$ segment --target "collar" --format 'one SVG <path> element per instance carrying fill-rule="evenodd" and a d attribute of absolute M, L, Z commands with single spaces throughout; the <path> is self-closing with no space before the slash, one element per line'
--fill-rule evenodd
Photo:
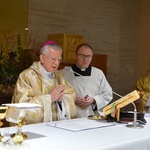
<path fill-rule="evenodd" d="M 77 72 L 78 73 L 83 76 L 91 76 L 91 72 L 92 68 L 90 65 L 88 68 L 84 69 L 79 68 L 76 64 L 71 66 L 73 71 Z M 80 75 L 74 74 L 75 76 L 79 76 Z"/>
<path fill-rule="evenodd" d="M 45 69 L 41 64 L 40 62 L 40 68 L 42 75 L 47 79 L 48 79 L 52 78 L 50 79 L 54 78 L 54 76 L 52 72 L 49 72 L 46 70 Z"/>

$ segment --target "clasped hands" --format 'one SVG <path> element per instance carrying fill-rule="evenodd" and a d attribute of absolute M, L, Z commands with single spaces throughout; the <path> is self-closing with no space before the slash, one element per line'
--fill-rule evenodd
<path fill-rule="evenodd" d="M 50 93 L 52 101 L 61 101 L 62 99 L 62 97 L 65 91 L 65 85 L 63 84 L 61 84 L 59 85 L 53 89 Z"/>
<path fill-rule="evenodd" d="M 76 96 L 75 104 L 80 107 L 85 108 L 89 106 L 95 102 L 93 101 L 95 101 L 93 97 L 88 96 L 84 97 L 81 96 L 77 97 Z"/>

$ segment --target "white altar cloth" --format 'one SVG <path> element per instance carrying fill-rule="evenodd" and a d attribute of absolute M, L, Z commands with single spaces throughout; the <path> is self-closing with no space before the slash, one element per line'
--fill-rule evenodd
<path fill-rule="evenodd" d="M 21 150 L 22 149 L 44 150 L 150 150 L 150 118 L 146 118 L 148 124 L 144 125 L 144 128 L 138 129 L 127 128 L 125 124 L 118 124 L 114 126 L 110 126 L 101 128 L 96 128 L 87 130 L 83 130 L 78 132 L 74 132 L 46 125 L 48 124 L 46 123 L 42 123 L 30 125 L 26 125 L 22 127 L 23 132 L 27 134 L 29 138 L 23 142 L 23 144 L 19 146 L 13 146 L 8 148 L 9 149 Z M 10 127 L 8 132 L 13 133 L 16 129 L 16 127 Z M 4 150 L 7 149 L 7 147 L 0 144 L 0 150 Z M 80 119 L 74 119 L 71 121 L 81 121 L 86 118 L 82 118 Z M 1 131 L 5 128 L 0 128 L 0 132 Z M 59 122 L 56 123 L 60 123 L 60 120 Z M 69 121 L 68 124 L 69 126 Z"/>

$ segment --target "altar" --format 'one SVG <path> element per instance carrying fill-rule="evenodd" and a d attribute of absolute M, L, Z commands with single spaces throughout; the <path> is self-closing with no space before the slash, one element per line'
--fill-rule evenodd
<path fill-rule="evenodd" d="M 118 124 L 112 125 L 108 124 L 108 126 L 101 126 L 84 130 L 74 131 L 67 130 L 62 128 L 58 128 L 57 125 L 61 125 L 62 127 L 65 122 L 65 126 L 71 127 L 73 123 L 80 124 L 81 121 L 83 125 L 84 119 L 86 123 L 89 122 L 93 121 L 93 122 L 101 124 L 101 121 L 91 120 L 87 119 L 88 118 L 83 118 L 68 120 L 53 122 L 53 124 L 56 123 L 56 126 L 50 126 L 51 122 L 35 124 L 30 125 L 26 125 L 22 127 L 22 131 L 28 135 L 28 139 L 25 140 L 22 144 L 22 145 L 9 147 L 10 150 L 13 149 L 30 149 L 37 150 L 44 149 L 67 150 L 150 150 L 150 135 L 149 131 L 150 127 L 150 118 L 146 117 L 147 123 L 144 127 L 145 128 L 136 129 L 128 128 L 127 129 L 126 124 Z M 0 149 L 2 150 L 8 148 L 0 142 Z M 14 127 L 9 127 L 9 132 L 15 132 L 16 128 Z M 4 128 L 1 128 L 0 131 L 4 130 Z"/>

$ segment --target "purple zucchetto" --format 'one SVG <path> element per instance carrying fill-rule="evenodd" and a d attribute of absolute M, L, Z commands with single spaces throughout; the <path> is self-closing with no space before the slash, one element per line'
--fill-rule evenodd
<path fill-rule="evenodd" d="M 52 41 L 48 41 L 44 43 L 43 42 L 42 47 L 46 45 L 53 44 L 58 44 L 56 42 Z"/>

